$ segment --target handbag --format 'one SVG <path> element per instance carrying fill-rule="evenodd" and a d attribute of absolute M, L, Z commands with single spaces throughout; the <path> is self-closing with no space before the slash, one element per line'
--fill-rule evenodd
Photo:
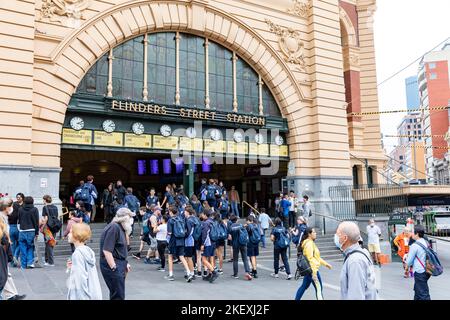
<path fill-rule="evenodd" d="M 312 274 L 312 270 L 309 262 L 307 258 L 303 255 L 303 251 L 301 250 L 299 245 L 299 249 L 297 255 L 297 267 L 296 275 L 295 277 L 297 281 L 300 277 L 304 276 Z"/>

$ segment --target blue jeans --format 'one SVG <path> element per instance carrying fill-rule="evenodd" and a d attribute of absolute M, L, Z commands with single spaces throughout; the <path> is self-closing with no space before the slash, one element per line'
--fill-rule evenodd
<path fill-rule="evenodd" d="M 21 255 L 21 267 L 24 269 L 29 266 L 33 264 L 34 264 L 34 244 L 35 232 L 33 231 L 23 231 L 19 232 L 19 243 Z"/>
<path fill-rule="evenodd" d="M 431 298 L 429 292 L 428 281 L 430 277 L 426 272 L 420 273 L 415 272 L 414 275 L 414 290 L 415 294 L 414 296 L 414 300 L 431 300 Z"/>
<path fill-rule="evenodd" d="M 19 243 L 19 231 L 17 225 L 18 224 L 11 224 L 10 227 L 10 239 L 12 243 L 11 245 L 11 249 L 14 257 L 17 258 L 19 257 L 20 250 Z"/>
<path fill-rule="evenodd" d="M 322 288 L 322 283 L 321 279 L 320 274 L 321 273 L 317 272 L 318 281 L 319 281 L 320 288 L 318 288 L 312 278 L 312 275 L 308 275 L 304 276 L 302 284 L 299 288 L 296 294 L 295 299 L 296 300 L 301 300 L 302 297 L 304 293 L 309 287 L 312 283 L 314 287 L 316 292 L 316 296 L 317 300 L 323 300 Z"/>
<path fill-rule="evenodd" d="M 238 204 L 237 202 L 233 202 L 232 200 L 231 205 L 232 213 L 238 217 L 239 219 L 239 213 Z"/>
<path fill-rule="evenodd" d="M 263 234 L 261 235 L 261 239 L 262 247 L 265 248 L 266 246 L 266 233 L 267 229 L 263 229 Z"/>

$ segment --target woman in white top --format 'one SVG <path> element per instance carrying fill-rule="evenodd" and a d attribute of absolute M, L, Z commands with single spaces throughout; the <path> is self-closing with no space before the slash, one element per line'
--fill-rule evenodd
<path fill-rule="evenodd" d="M 161 266 L 156 270 L 163 272 L 165 272 L 165 252 L 167 245 L 167 228 L 168 216 L 164 215 L 161 220 L 161 224 L 154 228 L 154 232 L 156 233 L 157 247 L 161 263 Z"/>

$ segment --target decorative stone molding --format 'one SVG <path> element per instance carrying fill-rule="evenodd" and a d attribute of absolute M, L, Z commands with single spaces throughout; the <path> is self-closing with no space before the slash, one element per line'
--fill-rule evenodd
<path fill-rule="evenodd" d="M 310 11 L 311 7 L 311 3 L 309 1 L 306 3 L 299 0 L 293 0 L 294 4 L 294 7 L 287 10 L 287 12 L 298 16 L 302 18 L 307 19 L 309 16 Z"/>
<path fill-rule="evenodd" d="M 290 28 L 286 28 L 275 24 L 267 18 L 265 20 L 269 27 L 271 32 L 274 32 L 278 37 L 278 41 L 280 49 L 283 53 L 287 62 L 299 65 L 301 69 L 305 70 L 306 66 L 303 49 L 304 48 L 304 44 L 300 37 L 300 31 Z"/>
<path fill-rule="evenodd" d="M 355 54 L 350 54 L 349 58 L 350 62 L 350 66 L 353 67 L 359 67 L 360 65 L 359 59 L 359 55 Z"/>
<path fill-rule="evenodd" d="M 42 4 L 41 13 L 41 20 L 61 22 L 64 26 L 75 28 L 81 26 L 82 11 L 89 7 L 92 0 L 43 0 Z"/>

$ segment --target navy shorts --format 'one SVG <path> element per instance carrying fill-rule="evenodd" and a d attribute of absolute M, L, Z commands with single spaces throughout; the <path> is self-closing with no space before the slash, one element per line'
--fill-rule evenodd
<path fill-rule="evenodd" d="M 222 246 L 222 247 L 225 246 L 225 240 L 218 240 L 216 243 L 216 248 Z"/>
<path fill-rule="evenodd" d="M 185 254 L 185 247 L 183 246 L 169 246 L 169 254 L 175 256 L 184 256 Z"/>
<path fill-rule="evenodd" d="M 193 246 L 191 247 L 184 247 L 184 256 L 187 257 L 188 257 L 192 258 L 195 254 L 195 247 Z"/>
<path fill-rule="evenodd" d="M 88 212 L 92 212 L 92 205 L 88 203 L 84 203 L 84 205 L 87 213 Z"/>
<path fill-rule="evenodd" d="M 203 251 L 202 256 L 207 257 L 214 257 L 215 255 L 215 246 L 205 246 Z"/>
<path fill-rule="evenodd" d="M 248 257 L 252 257 L 256 256 L 255 257 L 259 255 L 259 247 L 258 245 L 254 246 L 256 245 L 248 245 L 247 248 L 247 255 Z"/>
<path fill-rule="evenodd" d="M 196 241 L 195 242 L 195 249 L 198 251 L 200 251 L 202 243 L 201 244 L 201 239 L 200 239 Z"/>

